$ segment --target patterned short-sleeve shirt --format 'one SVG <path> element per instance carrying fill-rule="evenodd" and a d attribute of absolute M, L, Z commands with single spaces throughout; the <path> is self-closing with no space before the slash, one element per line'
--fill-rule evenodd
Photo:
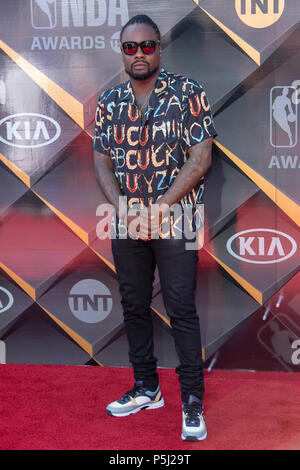
<path fill-rule="evenodd" d="M 130 80 L 106 91 L 100 95 L 96 111 L 93 147 L 99 152 L 111 156 L 115 175 L 119 183 L 122 194 L 127 196 L 128 205 L 131 206 L 135 203 L 147 206 L 157 201 L 168 189 L 174 182 L 179 171 L 189 157 L 188 149 L 192 146 L 201 142 L 209 137 L 216 137 L 216 133 L 209 103 L 203 87 L 194 80 L 161 69 L 154 89 L 150 97 L 148 107 L 142 118 L 136 103 Z M 187 205 L 195 209 L 203 202 L 204 178 L 180 201 L 181 206 Z M 195 231 L 197 226 L 195 213 L 193 213 L 192 222 Z"/>

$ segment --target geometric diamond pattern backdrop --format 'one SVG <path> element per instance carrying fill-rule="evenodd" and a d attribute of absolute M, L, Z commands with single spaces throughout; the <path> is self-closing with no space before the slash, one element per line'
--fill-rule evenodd
<path fill-rule="evenodd" d="M 298 370 L 291 362 L 291 342 L 300 337 L 299 252 L 300 199 L 299 180 L 300 163 L 299 90 L 300 5 L 298 0 L 229 0 L 223 3 L 217 0 L 155 1 L 134 0 L 68 1 L 11 0 L 0 5 L 0 338 L 4 345 L 5 357 L 0 357 L 0 362 L 18 363 L 88 364 L 106 366 L 129 365 L 118 286 L 109 240 L 101 240 L 97 235 L 97 207 L 106 201 L 95 177 L 91 142 L 96 101 L 101 91 L 126 79 L 121 60 L 118 37 L 120 30 L 130 17 L 139 13 L 149 14 L 159 26 L 163 41 L 162 66 L 168 70 L 189 76 L 203 84 L 211 103 L 218 133 L 213 149 L 213 164 L 205 178 L 205 222 L 202 247 L 199 251 L 198 278 L 196 300 L 200 319 L 204 358 L 208 367 L 284 370 Z M 175 367 L 177 363 L 171 329 L 161 294 L 159 277 L 156 271 L 152 303 L 156 355 L 160 367 Z"/>

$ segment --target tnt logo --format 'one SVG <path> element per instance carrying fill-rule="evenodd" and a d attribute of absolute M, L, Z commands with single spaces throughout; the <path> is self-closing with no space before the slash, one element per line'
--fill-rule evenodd
<path fill-rule="evenodd" d="M 242 22 L 248 26 L 254 28 L 266 28 L 278 21 L 282 14 L 284 10 L 285 6 L 285 0 L 235 0 L 235 8 L 238 15 Z"/>
<path fill-rule="evenodd" d="M 234 257 L 247 263 L 262 264 L 267 264 L 278 263 L 288 259 L 294 255 L 297 249 L 297 242 L 289 235 L 276 230 L 259 228 L 257 229 L 250 229 L 238 233 L 229 238 L 226 245 L 227 251 Z"/>
<path fill-rule="evenodd" d="M 101 282 L 93 279 L 85 279 L 76 283 L 70 291 L 68 299 L 69 306 L 74 316 L 85 323 L 97 323 L 102 321 L 110 314 L 113 303 L 111 291 Z"/>
<path fill-rule="evenodd" d="M 31 19 L 32 27 L 36 29 L 51 29 L 56 27 L 57 17 L 56 0 L 31 0 Z"/>
<path fill-rule="evenodd" d="M 120 53 L 121 53 L 121 51 L 120 46 L 121 48 L 120 39 L 120 31 L 116 31 L 112 36 L 110 41 L 111 45 L 111 47 L 115 52 Z"/>

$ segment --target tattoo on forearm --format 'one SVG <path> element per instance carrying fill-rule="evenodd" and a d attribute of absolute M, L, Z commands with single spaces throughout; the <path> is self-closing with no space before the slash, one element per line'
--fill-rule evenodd
<path fill-rule="evenodd" d="M 110 203 L 114 206 L 117 211 L 119 210 L 119 197 L 122 195 L 120 187 L 118 182 L 112 169 L 108 168 L 103 162 L 97 161 L 95 165 L 97 177 L 102 190 L 108 201 Z"/>
<path fill-rule="evenodd" d="M 164 197 L 165 202 L 170 206 L 178 202 L 187 194 L 191 191 L 204 175 L 210 166 L 211 162 L 211 155 L 212 139 L 207 139 L 201 143 L 201 145 L 191 149 L 189 158 L 181 168 L 173 184 L 169 188 L 165 194 Z"/>

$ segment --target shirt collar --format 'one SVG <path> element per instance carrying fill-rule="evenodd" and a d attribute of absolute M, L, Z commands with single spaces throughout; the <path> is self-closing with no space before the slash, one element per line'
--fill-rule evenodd
<path fill-rule="evenodd" d="M 160 99 L 169 92 L 170 78 L 167 73 L 164 69 L 160 69 L 160 72 L 157 78 L 156 84 L 151 96 L 151 103 L 153 97 L 155 101 Z M 131 104 L 133 104 L 135 100 L 131 83 L 130 79 L 124 83 L 124 85 L 121 90 L 120 99 L 122 101 L 127 101 Z"/>
<path fill-rule="evenodd" d="M 169 93 L 170 78 L 167 72 L 163 69 L 161 69 L 155 85 L 154 92 L 157 97 L 160 98 L 165 95 Z"/>

